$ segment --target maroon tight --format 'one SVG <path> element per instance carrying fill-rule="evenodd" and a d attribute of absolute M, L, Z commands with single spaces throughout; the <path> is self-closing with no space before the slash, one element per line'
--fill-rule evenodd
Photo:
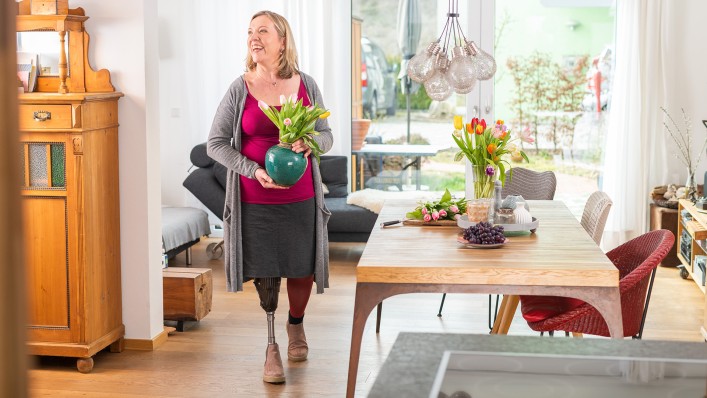
<path fill-rule="evenodd" d="M 311 276 L 300 278 L 287 278 L 287 291 L 290 309 L 289 310 L 291 317 L 300 318 L 304 316 L 305 310 L 310 296 L 313 283 L 313 279 L 314 275 L 309 275 Z"/>

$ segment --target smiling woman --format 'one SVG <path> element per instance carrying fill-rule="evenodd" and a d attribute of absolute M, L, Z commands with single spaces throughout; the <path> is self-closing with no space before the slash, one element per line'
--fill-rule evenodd
<path fill-rule="evenodd" d="M 290 25 L 284 17 L 271 11 L 259 11 L 250 19 L 247 42 L 246 72 L 232 83 L 217 109 L 207 143 L 207 154 L 228 168 L 224 218 L 225 257 L 228 291 L 242 291 L 244 282 L 253 279 L 268 321 L 268 341 L 262 381 L 270 383 L 285 383 L 285 374 L 274 330 L 274 319 L 282 277 L 287 278 L 289 310 L 286 327 L 289 340 L 287 352 L 289 361 L 297 362 L 307 360 L 308 346 L 304 331 L 303 320 L 313 283 L 317 282 L 317 292 L 321 294 L 328 285 L 328 258 L 327 223 L 330 213 L 324 204 L 321 173 L 319 169 L 319 155 L 331 149 L 333 140 L 322 95 L 314 79 L 299 70 L 297 53 Z M 302 165 L 296 172 L 290 174 L 288 164 Z M 282 147 L 282 143 L 288 143 L 289 148 Z"/>

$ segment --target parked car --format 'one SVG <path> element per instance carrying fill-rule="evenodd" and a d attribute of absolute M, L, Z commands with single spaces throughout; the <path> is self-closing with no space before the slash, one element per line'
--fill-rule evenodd
<path fill-rule="evenodd" d="M 374 119 L 380 113 L 384 113 L 388 115 L 394 115 L 397 107 L 396 76 L 396 68 L 388 63 L 386 59 L 385 54 L 379 46 L 367 38 L 361 37 L 362 57 L 362 97 L 364 116 L 370 119 Z"/>

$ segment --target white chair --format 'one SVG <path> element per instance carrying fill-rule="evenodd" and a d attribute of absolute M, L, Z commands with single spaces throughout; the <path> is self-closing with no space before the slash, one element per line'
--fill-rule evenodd
<path fill-rule="evenodd" d="M 610 209 L 613 203 L 609 196 L 605 192 L 597 191 L 590 195 L 584 208 L 581 220 L 581 225 L 598 245 L 600 244 Z"/>

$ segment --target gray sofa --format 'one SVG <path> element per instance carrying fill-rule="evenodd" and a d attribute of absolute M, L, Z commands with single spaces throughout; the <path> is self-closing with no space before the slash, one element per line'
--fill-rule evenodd
<path fill-rule="evenodd" d="M 325 195 L 325 203 L 332 214 L 328 224 L 329 240 L 333 242 L 366 242 L 377 218 L 377 214 L 361 207 L 347 204 L 346 200 L 348 193 L 348 158 L 344 156 L 321 156 L 320 169 L 323 183 L 328 187 L 329 194 Z M 190 155 L 191 162 L 196 168 L 188 175 L 183 184 L 190 192 L 218 217 L 222 217 L 225 200 L 226 174 L 227 168 L 206 155 L 206 144 L 202 143 L 193 148 Z"/>

